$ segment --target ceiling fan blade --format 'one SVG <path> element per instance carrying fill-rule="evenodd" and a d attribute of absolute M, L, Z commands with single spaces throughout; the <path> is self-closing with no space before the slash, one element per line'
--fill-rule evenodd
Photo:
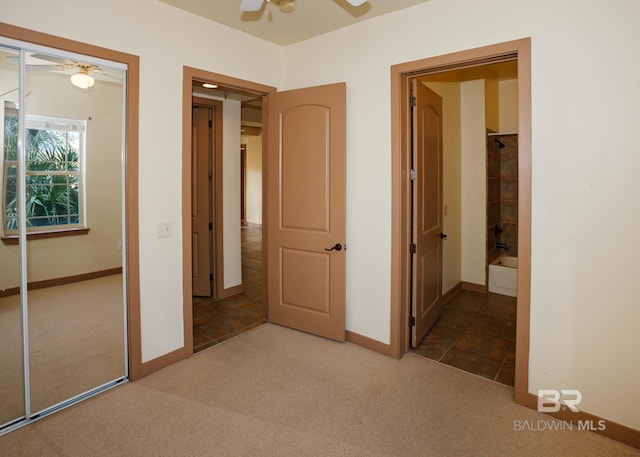
<path fill-rule="evenodd" d="M 353 6 L 359 6 L 366 2 L 368 0 L 346 0 L 347 2 Z"/>
<path fill-rule="evenodd" d="M 36 59 L 45 60 L 57 63 L 61 65 L 74 66 L 78 63 L 68 59 L 64 59 L 46 55 L 44 54 L 34 54 L 30 56 Z"/>
<path fill-rule="evenodd" d="M 66 69 L 64 65 L 45 65 L 27 64 L 25 67 L 27 71 L 63 71 Z"/>
<path fill-rule="evenodd" d="M 241 1 L 240 10 L 243 12 L 255 12 L 260 10 L 262 6 L 263 2 L 263 0 L 243 0 Z"/>
<path fill-rule="evenodd" d="M 96 73 L 102 76 L 121 82 L 122 80 L 122 79 L 116 76 L 110 74 L 102 70 L 94 70 Z"/>

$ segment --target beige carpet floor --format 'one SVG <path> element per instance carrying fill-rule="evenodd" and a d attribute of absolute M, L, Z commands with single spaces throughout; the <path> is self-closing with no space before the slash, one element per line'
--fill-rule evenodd
<path fill-rule="evenodd" d="M 120 274 L 58 286 L 28 291 L 30 367 L 32 411 L 36 412 L 106 383 L 124 375 L 124 317 L 122 291 L 122 276 Z M 18 295 L 0 298 L 0 425 L 22 415 L 24 410 L 23 388 L 22 329 Z"/>
<path fill-rule="evenodd" d="M 552 419 L 513 403 L 510 388 L 409 353 L 402 360 L 393 360 L 349 343 L 341 344 L 270 324 L 266 324 L 202 352 L 134 383 L 126 384 L 0 438 L 0 456 L 394 456 L 639 456 L 640 451 L 590 432 L 578 431 L 514 431 L 514 420 L 547 421 Z"/>

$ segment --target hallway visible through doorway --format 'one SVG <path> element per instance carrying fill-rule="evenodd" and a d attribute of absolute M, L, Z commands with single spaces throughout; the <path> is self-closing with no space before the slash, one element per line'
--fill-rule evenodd
<path fill-rule="evenodd" d="M 203 350 L 264 323 L 262 301 L 263 297 L 262 272 L 262 227 L 243 226 L 241 230 L 243 293 L 219 300 L 203 297 L 193 297 L 193 341 L 194 353 Z"/>

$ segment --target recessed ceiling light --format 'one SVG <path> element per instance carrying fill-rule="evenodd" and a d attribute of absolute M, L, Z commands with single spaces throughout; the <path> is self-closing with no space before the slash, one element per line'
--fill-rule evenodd
<path fill-rule="evenodd" d="M 211 83 L 203 83 L 203 85 L 202 85 L 204 88 L 213 89 L 218 87 L 218 85 Z"/>

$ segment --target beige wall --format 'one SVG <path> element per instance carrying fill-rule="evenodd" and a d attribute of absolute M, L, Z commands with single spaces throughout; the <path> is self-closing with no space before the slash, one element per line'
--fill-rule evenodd
<path fill-rule="evenodd" d="M 91 232 L 87 235 L 29 241 L 27 246 L 28 260 L 28 282 L 71 276 L 114 268 L 122 266 L 122 254 L 117 245 L 122 238 L 121 197 L 121 167 L 122 85 L 100 81 L 88 92 L 77 89 L 71 85 L 68 76 L 41 72 L 28 72 L 26 82 L 27 92 L 32 92 L 26 99 L 26 113 L 83 120 L 87 120 L 85 160 L 86 174 L 86 220 Z M 6 246 L 0 243 L 0 290 L 19 286 L 18 255 L 18 245 Z M 0 87 L 4 83 L 0 75 Z"/>
<path fill-rule="evenodd" d="M 485 80 L 480 80 L 461 82 L 461 108 L 462 196 L 462 281 L 475 284 L 486 285 L 486 130 L 485 105 Z"/>
<path fill-rule="evenodd" d="M 499 82 L 499 124 L 501 133 L 518 133 L 518 94 L 517 79 L 512 79 L 510 80 L 504 80 Z"/>
<path fill-rule="evenodd" d="M 443 106 L 443 232 L 448 235 L 443 244 L 443 268 L 442 290 L 444 294 L 461 282 L 462 215 L 461 174 L 461 138 L 460 83 L 426 82 L 425 85 L 433 90 L 442 98 Z"/>
<path fill-rule="evenodd" d="M 242 136 L 241 142 L 247 146 L 246 155 L 246 222 L 262 225 L 262 134 L 255 136 Z"/>
<path fill-rule="evenodd" d="M 499 111 L 500 107 L 499 96 L 499 82 L 495 79 L 484 79 L 485 103 L 485 122 L 486 128 L 498 132 L 500 129 L 499 118 L 500 120 Z"/>

